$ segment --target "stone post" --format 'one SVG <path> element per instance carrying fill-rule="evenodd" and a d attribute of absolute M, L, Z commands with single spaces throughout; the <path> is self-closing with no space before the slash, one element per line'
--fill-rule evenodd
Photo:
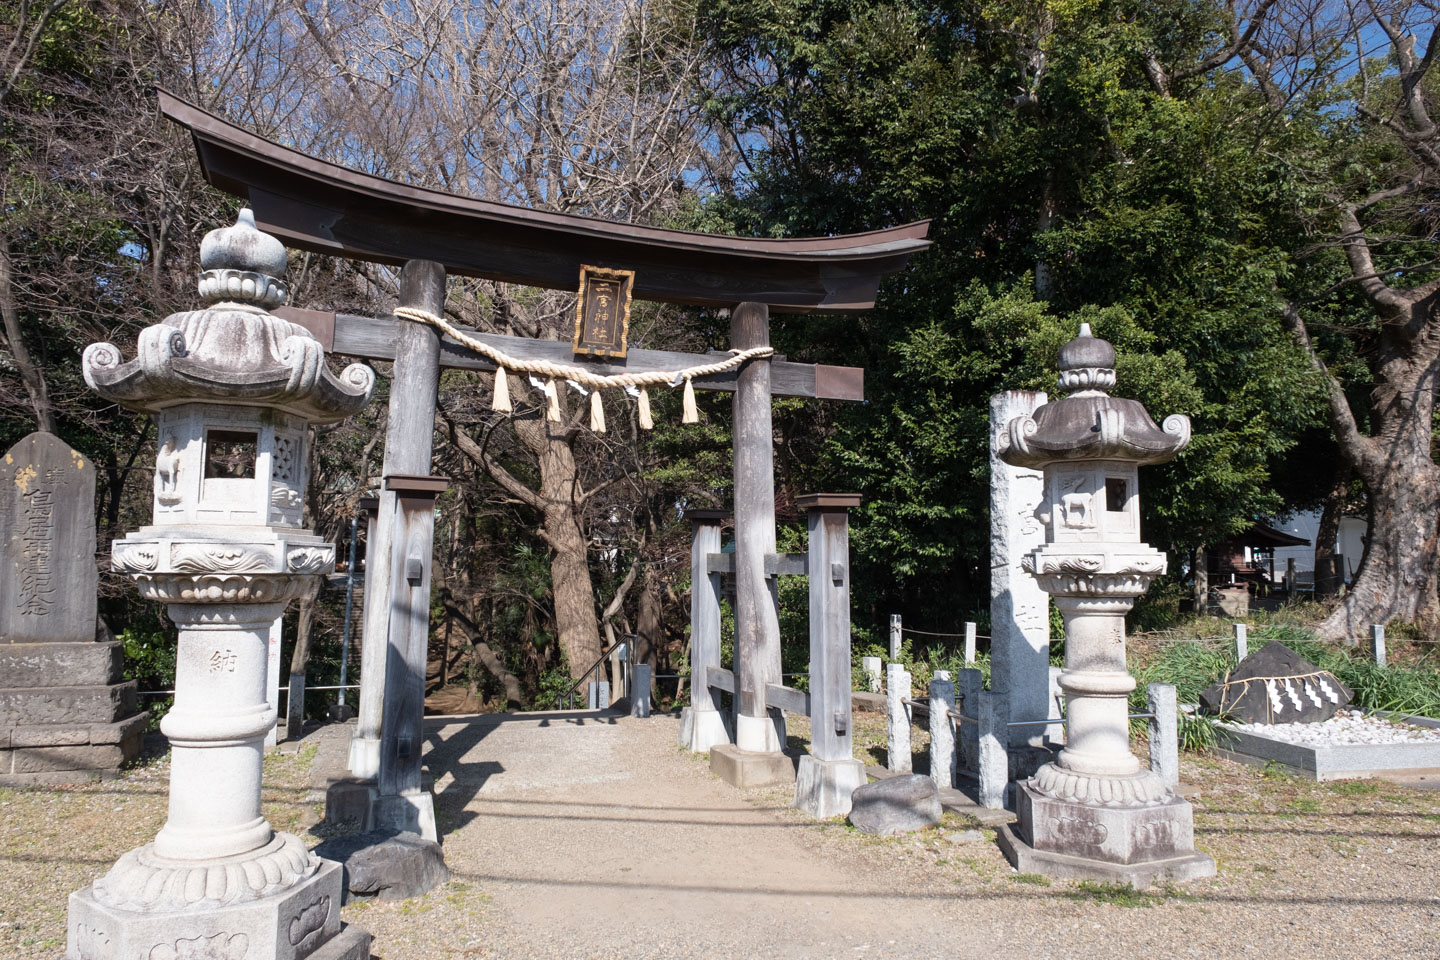
<path fill-rule="evenodd" d="M 1000 697 L 1006 722 L 1045 719 L 1047 703 L 1049 656 L 1049 597 L 1021 567 L 1022 558 L 1044 543 L 1044 529 L 1035 514 L 1043 495 L 1043 479 L 1040 470 L 1007 464 L 998 456 L 998 446 L 1006 425 L 1016 417 L 1033 416 L 1047 401 L 1045 393 L 1026 391 L 1004 391 L 990 399 L 991 690 Z M 1008 727 L 1008 745 L 1015 748 L 1043 746 L 1045 728 L 1041 726 Z"/>
<path fill-rule="evenodd" d="M 1006 723 L 1003 703 L 994 693 L 980 692 L 976 698 L 977 738 L 977 760 L 978 799 L 980 806 L 992 809 L 1004 809 L 1007 788 L 1009 784 L 1010 761 L 1006 744 Z"/>
<path fill-rule="evenodd" d="M 964 662 L 971 665 L 976 661 L 977 651 L 977 623 L 967 621 L 964 625 Z"/>
<path fill-rule="evenodd" d="M 955 684 L 948 680 L 932 680 L 928 688 L 931 776 L 938 788 L 954 788 L 956 776 L 956 747 L 955 722 L 950 715 L 955 706 Z"/>
<path fill-rule="evenodd" d="M 1010 862 L 1021 871 L 1100 878 L 1144 887 L 1158 881 L 1180 881 L 1214 874 L 1214 861 L 1194 851 L 1192 807 L 1173 793 L 1161 772 L 1143 769 L 1129 747 L 1128 695 L 1136 683 L 1125 663 L 1124 616 L 1152 579 L 1165 571 L 1165 555 L 1140 541 L 1138 466 L 1169 460 L 1189 442 L 1189 419 L 1175 414 L 1158 428 L 1140 403 L 1106 395 L 1115 382 L 1115 349 L 1082 325 L 1080 335 L 1060 350 L 1060 386 L 1068 395 L 1006 425 L 998 453 L 1007 463 L 1044 470 L 1044 498 L 1038 514 L 1046 528 L 1046 543 L 1024 559 L 1024 567 L 1054 599 L 1065 621 L 1065 669 L 1059 681 L 1066 697 L 1068 727 L 1065 749 L 1016 789 L 1017 828 L 1002 828 L 998 839 Z"/>
<path fill-rule="evenodd" d="M 336 379 L 325 365 L 322 347 L 309 332 L 267 313 L 284 300 L 285 248 L 257 230 L 247 209 L 234 227 L 211 232 L 201 245 L 201 310 L 173 315 L 139 335 L 137 359 L 125 364 L 111 344 L 93 344 L 84 353 L 85 380 L 103 397 L 154 414 L 161 443 L 152 524 L 112 544 L 113 566 L 134 577 L 143 597 L 164 603 L 179 632 L 175 703 L 160 725 L 171 745 L 169 816 L 153 842 L 123 855 L 107 874 L 71 896 L 66 951 L 70 960 L 199 955 L 256 960 L 299 960 L 324 947 L 331 957 L 368 955 L 369 935 L 340 925 L 341 867 L 310 852 L 298 837 L 273 831 L 260 812 L 263 744 L 277 717 L 266 696 L 267 650 L 270 628 L 289 601 L 334 567 L 334 547 L 302 528 L 308 424 L 335 422 L 363 408 L 374 385 L 373 372 L 357 363 Z"/>
<path fill-rule="evenodd" d="M 1370 629 L 1370 645 L 1373 658 L 1377 666 L 1386 667 L 1385 627 L 1381 625 L 1372 625 Z"/>
<path fill-rule="evenodd" d="M 983 687 L 983 675 L 981 670 L 974 668 L 960 670 L 957 690 L 959 702 L 958 712 L 965 716 L 978 720 L 979 700 Z M 979 751 L 979 727 L 977 722 L 961 723 L 958 730 L 960 766 L 965 770 L 973 773 L 978 771 Z"/>
<path fill-rule="evenodd" d="M 691 558 L 690 641 L 691 705 L 682 711 L 680 746 L 694 753 L 707 753 L 714 745 L 731 743 L 731 737 L 724 714 L 717 705 L 714 692 L 707 682 L 707 668 L 721 666 L 721 574 L 709 572 L 708 557 L 721 551 L 722 525 L 730 513 L 722 510 L 693 510 L 687 512 L 692 532 Z"/>
<path fill-rule="evenodd" d="M 903 641 L 902 630 L 902 619 L 900 614 L 891 614 L 889 620 L 889 657 L 892 662 L 899 660 Z"/>
<path fill-rule="evenodd" d="M 1173 789 L 1179 782 L 1178 704 L 1176 687 L 1170 684 L 1152 683 L 1147 686 L 1149 712 L 1153 715 L 1148 723 L 1150 769 L 1159 774 L 1167 785 Z"/>
<path fill-rule="evenodd" d="M 1234 623 L 1234 640 L 1237 663 L 1244 660 L 1248 657 L 1248 626 L 1243 623 Z"/>
<path fill-rule="evenodd" d="M 651 716 L 651 680 L 652 668 L 649 664 L 637 663 L 634 667 L 632 677 L 631 716 L 639 718 L 647 718 Z"/>
<path fill-rule="evenodd" d="M 888 724 L 887 729 L 887 764 L 890 771 L 909 774 L 912 770 L 911 721 L 909 707 L 903 702 L 911 696 L 911 676 L 900 663 L 889 663 L 887 667 L 887 680 L 886 684 Z"/>

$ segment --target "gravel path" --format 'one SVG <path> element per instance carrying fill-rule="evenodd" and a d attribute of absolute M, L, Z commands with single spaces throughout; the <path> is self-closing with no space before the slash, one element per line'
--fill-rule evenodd
<path fill-rule="evenodd" d="M 1186 761 L 1186 782 L 1199 783 L 1197 842 L 1220 860 L 1220 877 L 1156 896 L 1013 874 L 986 831 L 969 840 L 962 821 L 901 840 L 863 837 L 839 823 L 815 824 L 791 810 L 783 791 L 739 793 L 710 775 L 705 762 L 675 749 L 676 720 L 657 716 L 649 720 L 556 720 L 434 725 L 430 744 L 446 857 L 459 882 L 408 904 L 355 904 L 345 917 L 374 931 L 381 957 L 590 958 L 824 958 L 861 956 L 979 958 L 1020 948 L 1028 958 L 1188 957 L 1428 958 L 1440 956 L 1440 902 L 1434 876 L 1440 845 L 1440 795 L 1378 782 L 1321 785 L 1271 776 L 1221 760 Z M 434 922 L 415 923 L 417 913 L 434 914 Z"/>
<path fill-rule="evenodd" d="M 987 832 L 958 819 L 923 834 L 889 840 L 862 836 L 837 823 L 815 824 L 790 809 L 784 791 L 740 793 L 710 776 L 705 762 L 675 749 L 676 720 L 550 718 L 427 723 L 446 856 L 456 879 L 425 897 L 396 903 L 353 902 L 343 916 L 376 934 L 375 954 L 385 960 L 444 958 L 827 958 L 876 956 L 960 960 L 1020 952 L 1029 960 L 1147 956 L 1405 960 L 1440 956 L 1440 793 L 1377 780 L 1314 784 L 1215 759 L 1184 757 L 1182 775 L 1196 790 L 1197 843 L 1220 861 L 1218 878 L 1149 896 L 1012 873 Z M 0 790 L 0 958 L 59 957 L 63 949 L 65 898 L 162 823 L 167 766 L 162 758 L 112 782 L 34 791 Z M 343 752 L 344 728 L 329 728 L 309 737 L 297 755 L 267 758 L 265 812 L 277 826 L 304 833 L 318 812 L 309 794 L 312 778 Z"/>

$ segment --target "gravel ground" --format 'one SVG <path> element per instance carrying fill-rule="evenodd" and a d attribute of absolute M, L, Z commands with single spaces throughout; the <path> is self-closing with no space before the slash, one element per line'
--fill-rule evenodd
<path fill-rule="evenodd" d="M 885 839 L 862 836 L 839 822 L 815 824 L 790 809 L 784 791 L 739 793 L 711 776 L 704 761 L 675 749 L 676 719 L 552 719 L 427 724 L 440 824 L 454 881 L 422 898 L 397 903 L 357 902 L 345 906 L 344 919 L 373 931 L 381 958 L 816 958 L 865 956 L 970 958 L 1019 947 L 1028 958 L 1175 957 L 1435 958 L 1440 955 L 1440 893 L 1434 879 L 1440 836 L 1440 794 L 1384 781 L 1311 783 L 1216 759 L 1184 757 L 1182 777 L 1194 790 L 1197 844 L 1219 861 L 1219 876 L 1160 894 L 1143 894 L 1013 873 L 986 832 L 958 818 L 922 834 Z M 167 765 L 161 759 L 117 781 L 59 790 L 0 791 L 0 957 L 58 957 L 63 950 L 65 898 L 125 850 L 146 840 L 163 822 Z M 267 759 L 265 809 L 275 826 L 306 833 L 318 811 L 306 797 L 315 757 L 328 753 L 318 740 L 292 756 Z M 879 721 L 860 717 L 857 753 L 874 747 Z"/>
<path fill-rule="evenodd" d="M 1373 744 L 1428 742 L 1440 742 L 1440 730 L 1391 720 L 1380 716 L 1368 715 L 1362 710 L 1341 710 L 1324 722 L 1312 723 L 1261 724 L 1255 723 L 1235 724 L 1236 729 L 1299 744 L 1316 745 Z"/>

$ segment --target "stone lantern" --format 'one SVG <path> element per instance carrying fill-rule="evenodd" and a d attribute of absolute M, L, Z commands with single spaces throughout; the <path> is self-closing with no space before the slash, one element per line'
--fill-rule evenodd
<path fill-rule="evenodd" d="M 70 897 L 67 956 L 73 960 L 206 956 L 255 960 L 295 960 L 309 956 L 368 956 L 368 936 L 352 928 L 340 935 L 341 867 L 312 855 L 298 837 L 273 831 L 260 812 L 264 736 L 277 720 L 265 692 L 268 628 L 313 578 L 333 571 L 334 547 L 301 526 L 307 474 L 306 427 L 340 420 L 364 408 L 374 386 L 374 371 L 355 363 L 336 378 L 325 365 L 322 346 L 308 331 L 267 312 L 285 301 L 286 252 L 278 240 L 256 230 L 250 210 L 242 210 L 236 225 L 208 233 L 201 246 L 200 309 L 176 314 L 140 332 L 136 359 L 125 363 L 114 345 L 94 343 L 83 353 L 84 379 L 101 396 L 152 414 L 158 428 L 152 524 L 112 543 L 112 567 L 134 577 L 143 597 L 163 602 L 179 630 L 175 701 L 160 726 L 172 745 L 168 819 L 154 841 L 123 855 L 107 874 Z"/>
<path fill-rule="evenodd" d="M 999 840 L 1012 864 L 1022 871 L 1117 880 L 1143 888 L 1156 880 L 1184 880 L 1214 874 L 1214 861 L 1194 851 L 1192 806 L 1172 792 L 1160 775 L 1143 768 L 1129 747 L 1128 696 L 1136 684 L 1126 667 L 1123 618 L 1154 577 L 1166 571 L 1165 555 L 1140 541 L 1138 466 L 1168 461 L 1188 444 L 1191 430 L 1187 416 L 1171 415 L 1159 428 L 1138 401 L 1107 396 L 1116 381 L 1114 347 L 1092 335 L 1086 323 L 1077 338 L 1060 349 L 1059 386 L 1069 395 L 1008 423 L 1000 439 L 999 456 L 1010 465 L 1043 470 L 1044 492 L 1036 515 L 1046 528 L 1045 544 L 1023 559 L 1022 565 L 1054 599 L 1065 621 L 1065 668 L 1058 681 L 1067 699 L 1066 745 L 1056 758 L 1016 787 L 1017 829 L 1003 829 Z"/>

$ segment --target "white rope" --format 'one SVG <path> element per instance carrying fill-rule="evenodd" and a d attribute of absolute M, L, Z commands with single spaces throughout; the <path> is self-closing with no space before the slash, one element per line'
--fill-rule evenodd
<path fill-rule="evenodd" d="M 677 386 L 683 381 L 736 369 L 747 360 L 771 356 L 775 351 L 769 346 L 730 351 L 724 359 L 671 372 L 657 371 L 597 375 L 580 366 L 555 363 L 545 360 L 523 360 L 515 358 L 467 334 L 443 318 L 415 308 L 399 307 L 393 313 L 398 317 L 434 326 L 458 342 L 502 367 L 513 371 L 538 374 L 551 379 L 566 379 L 594 388 L 603 388 L 634 386 L 639 387 L 664 384 Z"/>

